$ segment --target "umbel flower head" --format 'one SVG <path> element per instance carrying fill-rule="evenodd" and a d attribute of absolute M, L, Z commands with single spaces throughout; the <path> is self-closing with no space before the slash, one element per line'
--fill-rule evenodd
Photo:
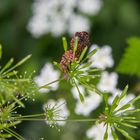
<path fill-rule="evenodd" d="M 51 126 L 49 127 L 54 127 L 58 128 L 57 127 L 56 125 L 57 125 L 61 126 L 65 124 L 65 121 L 69 115 L 69 112 L 66 106 L 65 100 L 64 99 L 60 99 L 56 102 L 55 100 L 49 100 L 45 105 L 44 103 L 43 108 L 45 113 L 46 119 L 45 119 L 47 124 Z"/>
<path fill-rule="evenodd" d="M 140 109 L 136 109 L 134 108 L 132 109 L 133 104 L 138 100 L 140 99 L 140 96 L 138 96 L 135 98 L 134 98 L 127 103 L 122 106 L 119 106 L 119 103 L 126 97 L 127 89 L 128 91 L 128 87 L 127 85 L 121 94 L 116 96 L 113 101 L 111 106 L 108 105 L 108 96 L 107 94 L 103 94 L 103 95 L 105 102 L 105 109 L 104 113 L 100 115 L 97 122 L 99 123 L 103 123 L 106 130 L 104 136 L 104 140 L 106 140 L 108 139 L 108 135 L 110 128 L 111 130 L 112 135 L 114 139 L 115 140 L 119 140 L 118 135 L 117 137 L 116 131 L 120 132 L 123 135 L 129 140 L 133 140 L 135 139 L 131 136 L 129 134 L 126 130 L 128 130 L 125 128 L 138 128 L 135 125 L 135 124 L 140 122 L 140 121 L 138 121 L 136 117 L 132 116 L 134 115 L 132 114 L 140 111 Z"/>
<path fill-rule="evenodd" d="M 18 99 L 18 97 L 15 97 L 15 101 L 8 101 L 4 103 L 1 100 L 0 103 L 0 139 L 4 137 L 5 138 L 9 138 L 13 136 L 14 137 L 18 140 L 23 140 L 23 137 L 21 136 L 13 130 L 10 128 L 12 127 L 16 128 L 16 124 L 17 125 L 22 122 L 20 121 L 22 120 L 18 119 L 22 117 L 20 113 L 19 115 L 16 110 L 18 108 L 24 105 L 22 103 L 20 100 L 21 100 L 25 97 Z M 17 105 L 17 102 L 21 102 L 19 103 Z"/>

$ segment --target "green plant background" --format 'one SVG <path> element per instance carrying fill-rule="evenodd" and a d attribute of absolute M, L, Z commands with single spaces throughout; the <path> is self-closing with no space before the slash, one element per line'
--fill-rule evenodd
<path fill-rule="evenodd" d="M 45 35 L 38 39 L 33 38 L 26 28 L 28 21 L 32 14 L 31 7 L 33 0 L 0 0 L 0 43 L 2 44 L 4 53 L 3 61 L 0 63 L 4 64 L 9 58 L 14 57 L 17 61 L 29 53 L 33 55 L 31 59 L 24 66 L 20 67 L 21 72 L 26 70 L 30 72 L 36 70 L 38 75 L 40 68 L 48 61 L 60 61 L 61 56 L 63 52 L 61 37 L 54 38 L 49 34 Z M 140 0 L 104 0 L 104 5 L 98 15 L 91 18 L 92 23 L 90 24 L 92 25 L 90 33 L 91 37 L 91 43 L 95 43 L 99 45 L 103 45 L 107 44 L 111 46 L 113 50 L 113 57 L 115 61 L 115 66 L 108 71 L 116 71 L 116 68 L 120 61 L 122 57 L 127 46 L 126 40 L 131 37 L 140 37 Z M 22 135 L 28 140 L 37 140 L 43 136 L 46 140 L 61 140 L 65 139 L 70 140 L 88 140 L 85 135 L 86 130 L 91 126 L 90 122 L 86 123 L 68 123 L 65 127 L 61 129 L 61 132 L 58 132 L 54 129 L 49 128 L 44 122 L 29 122 L 25 122 L 17 126 L 17 131 Z M 77 117 L 74 113 L 74 102 L 75 102 L 70 93 L 69 87 L 70 85 L 62 83 L 59 90 L 48 95 L 40 95 L 35 102 L 30 101 L 26 102 L 26 109 L 19 110 L 24 114 L 38 113 L 42 111 L 42 104 L 49 98 L 54 98 L 65 97 L 68 103 L 69 108 L 71 112 L 71 117 Z M 119 74 L 119 78 L 118 87 L 123 88 L 128 83 L 131 91 L 139 95 L 140 91 L 139 84 L 140 81 L 138 76 L 132 75 Z M 139 140 L 140 136 L 140 129 L 133 130 L 135 131 L 130 131 L 135 138 Z M 93 117 L 97 117 L 103 109 L 103 105 L 102 103 L 100 109 L 95 110 L 91 115 Z M 69 42 L 71 37 L 67 34 L 63 34 L 68 38 Z M 135 105 L 140 107 L 140 102 Z M 124 140 L 125 139 L 123 136 L 119 136 Z M 136 114 L 140 118 L 140 114 Z M 132 63 L 136 60 L 134 60 L 129 63 Z M 80 118 L 84 118 L 81 115 Z"/>

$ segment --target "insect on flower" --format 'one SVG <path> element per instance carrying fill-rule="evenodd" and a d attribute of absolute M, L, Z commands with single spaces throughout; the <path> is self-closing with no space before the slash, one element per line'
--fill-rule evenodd
<path fill-rule="evenodd" d="M 89 43 L 89 35 L 87 32 L 83 31 L 81 32 L 76 32 L 72 38 L 70 45 L 71 45 L 71 48 L 69 50 L 68 47 L 67 42 L 65 37 L 62 38 L 63 42 L 63 47 L 65 51 L 61 58 L 60 63 L 54 62 L 54 66 L 55 65 L 62 71 L 63 75 L 62 80 L 68 80 L 72 86 L 75 86 L 79 94 L 79 97 L 81 101 L 84 101 L 84 97 L 78 87 L 78 84 L 81 85 L 87 89 L 95 92 L 100 95 L 101 94 L 92 82 L 95 78 L 100 77 L 100 71 L 102 70 L 94 68 L 90 69 L 90 65 L 94 62 L 92 61 L 87 61 L 88 59 L 94 55 L 97 51 L 97 49 L 92 50 L 89 54 L 85 55 L 87 51 L 88 47 L 87 46 Z"/>
<path fill-rule="evenodd" d="M 77 52 L 78 54 L 82 52 L 83 51 L 85 47 L 89 45 L 89 34 L 87 32 L 83 31 L 81 32 L 76 32 L 72 38 L 71 43 L 71 49 L 75 48 L 74 47 L 74 45 L 76 37 L 78 37 L 78 42 L 76 54 Z"/>
<path fill-rule="evenodd" d="M 65 73 L 66 71 L 71 68 L 69 68 L 72 62 L 78 61 L 80 55 L 83 51 L 85 47 L 89 44 L 89 34 L 87 32 L 84 31 L 80 32 L 76 32 L 72 38 L 70 45 L 71 45 L 71 49 L 66 51 L 62 56 L 60 63 L 62 70 L 64 70 Z M 76 36 L 77 38 L 77 44 L 76 41 Z"/>
<path fill-rule="evenodd" d="M 64 71 L 65 72 L 70 69 L 70 64 L 73 62 L 71 61 L 75 61 L 78 60 L 78 56 L 74 56 L 76 57 L 73 59 L 74 55 L 73 56 L 73 51 L 71 50 L 69 50 L 65 52 L 62 56 L 60 63 L 61 66 Z"/>

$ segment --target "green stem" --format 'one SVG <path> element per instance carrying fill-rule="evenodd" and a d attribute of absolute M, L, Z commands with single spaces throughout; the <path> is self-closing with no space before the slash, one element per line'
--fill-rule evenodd
<path fill-rule="evenodd" d="M 15 119 L 22 118 L 20 119 L 24 118 L 26 118 L 30 117 L 28 118 L 32 117 L 45 116 L 45 113 L 41 113 L 41 114 L 27 115 L 15 117 L 12 118 Z"/>
<path fill-rule="evenodd" d="M 84 82 L 81 82 L 78 77 L 76 77 L 81 85 L 83 85 L 83 87 L 85 87 L 87 89 L 96 93 L 100 96 L 103 96 L 102 92 L 95 87 L 92 87 L 95 85 L 91 85 L 91 86 Z"/>
<path fill-rule="evenodd" d="M 24 138 L 15 132 L 10 129 L 7 128 L 3 130 L 7 132 L 19 140 L 24 140 Z"/>
<path fill-rule="evenodd" d="M 52 120 L 55 122 L 63 121 L 68 122 L 93 122 L 97 120 L 98 119 L 68 119 L 64 120 Z M 23 118 L 22 120 L 22 118 L 19 120 L 24 121 L 45 121 L 45 119 L 41 118 Z"/>
<path fill-rule="evenodd" d="M 6 81 L 13 82 L 17 81 L 18 82 L 27 82 L 31 80 L 29 79 L 23 78 L 25 79 L 2 79 L 2 81 Z"/>
<path fill-rule="evenodd" d="M 48 86 L 52 84 L 60 81 L 64 79 L 65 78 L 60 78 L 58 79 L 53 81 L 40 87 L 38 88 L 40 89 L 46 87 L 44 86 Z"/>
<path fill-rule="evenodd" d="M 69 120 L 64 120 L 63 121 L 72 122 L 93 122 L 97 120 L 98 119 L 67 119 Z M 57 121 L 61 121 L 63 120 L 56 120 Z"/>

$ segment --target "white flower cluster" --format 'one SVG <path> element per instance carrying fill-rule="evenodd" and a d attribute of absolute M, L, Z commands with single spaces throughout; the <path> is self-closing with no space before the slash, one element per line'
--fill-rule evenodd
<path fill-rule="evenodd" d="M 99 106 L 102 100 L 102 98 L 98 95 L 95 93 L 90 93 L 90 91 L 88 95 L 85 95 L 85 93 L 85 89 L 81 86 L 79 84 L 79 88 L 82 94 L 86 96 L 85 97 L 85 100 L 82 104 L 79 100 L 78 92 L 77 91 L 75 87 L 71 91 L 74 97 L 77 101 L 76 103 L 75 112 L 76 114 L 80 114 L 86 116 L 87 116 L 95 109 Z M 99 69 L 104 69 L 113 67 L 114 63 L 114 61 L 112 55 L 112 50 L 110 46 L 106 45 L 100 48 L 99 46 L 94 44 L 95 45 L 92 45 L 89 51 L 90 53 L 93 49 L 97 48 L 99 49 L 95 55 L 91 57 L 89 61 L 93 61 L 93 64 L 90 66 L 92 67 L 101 68 Z M 113 72 L 110 73 L 106 71 L 105 71 L 101 73 L 101 77 L 99 83 L 97 83 L 97 87 L 100 91 L 105 92 L 107 92 L 111 94 L 109 98 L 109 104 L 111 104 L 116 95 L 120 94 L 122 91 L 119 89 L 117 89 L 118 77 L 117 73 Z M 88 138 L 92 138 L 95 140 L 99 140 L 103 139 L 104 133 L 106 129 L 105 128 L 102 124 L 98 125 L 93 125 L 88 131 L 87 129 L 87 134 L 86 132 Z M 135 96 L 132 94 L 128 94 L 120 103 L 118 107 L 120 107 L 131 100 Z M 109 133 L 109 140 L 113 140 L 111 133 Z"/>
<path fill-rule="evenodd" d="M 83 103 L 79 100 L 79 94 L 76 88 L 74 86 L 71 91 L 73 95 L 77 102 L 76 101 L 75 113 L 79 115 L 89 116 L 88 115 L 99 106 L 102 100 L 102 97 L 95 93 L 94 92 L 86 91 L 85 88 L 80 85 L 78 86 L 80 90 L 80 91 L 85 97 L 85 99 Z M 117 88 L 118 77 L 117 73 L 113 72 L 110 73 L 106 71 L 105 71 L 101 73 L 101 77 L 99 83 L 97 83 L 97 88 L 101 91 L 110 93 L 109 102 L 110 105 L 114 99 L 116 95 L 120 94 L 122 92 L 121 90 Z M 101 48 L 100 47 L 96 45 L 92 45 L 91 49 L 100 48 L 95 55 L 89 61 L 93 60 L 93 64 L 91 67 L 101 68 L 102 69 L 111 68 L 114 64 L 113 58 L 111 52 L 112 52 L 111 47 L 107 45 L 102 47 Z M 41 71 L 40 75 L 35 78 L 35 82 L 40 86 L 41 86 L 48 83 L 53 81 L 59 78 L 60 74 L 58 71 L 56 71 L 50 63 L 46 63 Z M 86 133 L 88 138 L 93 138 L 94 140 L 98 140 L 103 139 L 103 135 L 105 131 L 105 128 L 102 124 L 97 126 L 93 125 Z M 135 96 L 132 94 L 128 94 L 120 103 L 118 107 L 120 107 L 131 100 Z M 62 112 L 58 112 L 66 119 L 69 115 L 69 112 L 66 107 L 63 104 L 62 108 L 63 106 Z M 50 100 L 48 103 L 53 106 L 58 103 L 61 107 L 60 103 L 64 102 L 64 99 L 59 99 L 57 103 L 53 100 Z M 58 83 L 56 83 L 52 85 L 52 90 L 56 90 L 58 87 Z M 57 122 L 60 126 L 61 125 L 65 124 L 65 121 L 59 121 Z M 43 92 L 48 92 L 51 90 L 49 89 L 44 89 L 40 91 Z M 109 140 L 113 139 L 110 133 L 109 134 Z M 63 117 L 59 118 L 58 115 L 56 119 L 60 119 L 63 119 L 61 118 Z"/>
<path fill-rule="evenodd" d="M 114 62 L 112 56 L 112 50 L 110 46 L 106 45 L 101 48 L 97 45 L 95 44 L 93 44 L 90 48 L 89 52 L 90 52 L 96 48 L 96 49 L 100 49 L 96 52 L 96 54 L 92 56 L 89 60 L 90 61 L 94 60 L 92 61 L 94 61 L 92 65 L 91 66 L 91 67 L 95 67 L 103 69 L 112 67 L 114 64 Z"/>
<path fill-rule="evenodd" d="M 54 69 L 52 64 L 50 63 L 46 63 L 42 69 L 41 70 L 40 75 L 36 76 L 34 80 L 35 80 L 36 83 L 39 87 L 49 83 L 58 79 L 59 79 L 60 75 L 60 72 Z M 59 85 L 57 84 L 59 83 L 53 83 L 55 84 L 51 84 L 51 87 L 47 89 L 45 88 L 40 89 L 40 92 L 44 93 L 44 92 L 46 93 L 50 91 L 51 90 L 57 90 Z"/>
<path fill-rule="evenodd" d="M 87 116 L 94 110 L 99 106 L 102 100 L 102 98 L 96 93 L 88 91 L 88 95 L 85 95 L 85 89 L 81 86 L 80 85 L 78 86 L 82 94 L 86 96 L 85 97 L 85 99 L 83 103 L 79 100 L 79 95 L 77 90 L 74 86 L 71 91 L 74 97 L 77 101 L 76 103 L 75 112 L 76 114 L 80 114 L 86 116 Z M 92 45 L 89 51 L 90 52 L 96 48 L 98 48 L 99 49 L 95 55 L 91 57 L 89 61 L 93 61 L 93 65 L 92 63 L 91 67 L 101 68 L 104 69 L 108 67 L 112 67 L 114 63 L 111 52 L 112 51 L 110 46 L 106 45 L 101 48 L 94 44 L 95 45 Z M 116 89 L 117 81 L 118 77 L 116 73 L 114 73 L 114 72 L 110 74 L 106 71 L 101 74 L 101 78 L 100 81 L 97 86 L 99 90 L 103 91 L 112 92 Z"/>
<path fill-rule="evenodd" d="M 32 7 L 33 13 L 33 15 L 29 21 L 27 28 L 31 33 L 33 36 L 37 38 L 45 34 L 50 33 L 54 36 L 58 36 L 64 34 L 62 33 L 68 32 L 69 34 L 73 34 L 74 32 L 83 30 L 85 31 L 89 31 L 90 27 L 90 21 L 88 17 L 83 15 L 86 15 L 84 14 L 90 15 L 92 16 L 97 14 L 101 8 L 102 4 L 102 1 L 100 0 L 54 0 L 35 0 Z M 74 11 L 77 10 L 77 12 Z"/>

